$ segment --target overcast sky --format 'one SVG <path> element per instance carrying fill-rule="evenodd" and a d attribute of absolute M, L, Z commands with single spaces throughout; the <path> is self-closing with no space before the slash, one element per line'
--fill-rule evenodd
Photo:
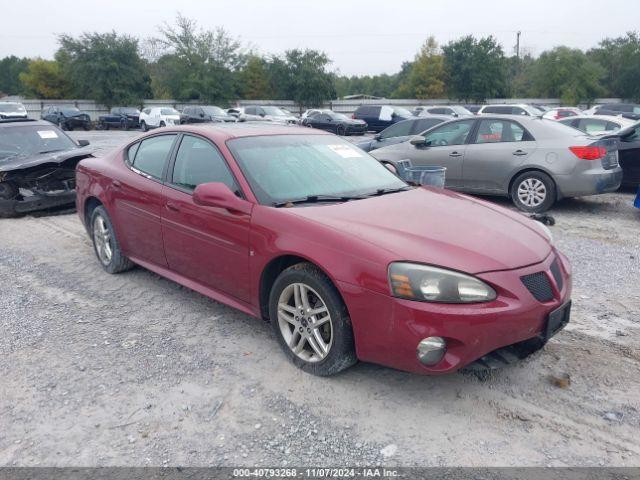
<path fill-rule="evenodd" d="M 544 50 L 560 44 L 586 49 L 596 45 L 603 37 L 621 35 L 630 30 L 638 29 L 640 18 L 635 3 L 628 0 L 546 0 L 525 1 L 509 0 L 383 0 L 102 0 L 0 0 L 0 58 L 8 55 L 52 57 L 57 47 L 56 35 L 61 33 L 78 34 L 85 32 L 114 30 L 142 38 L 155 35 L 159 25 L 174 18 L 177 12 L 194 19 L 204 28 L 222 26 L 246 44 L 263 53 L 279 53 L 292 48 L 311 48 L 324 50 L 333 61 L 332 69 L 344 74 L 396 73 L 403 61 L 413 58 L 421 43 L 431 34 L 442 44 L 466 34 L 478 36 L 494 35 L 509 55 L 513 52 L 516 39 L 516 31 L 521 30 L 521 50 L 536 55 Z"/>

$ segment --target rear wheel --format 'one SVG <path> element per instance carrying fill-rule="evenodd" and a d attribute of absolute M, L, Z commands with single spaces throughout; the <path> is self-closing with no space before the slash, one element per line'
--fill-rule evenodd
<path fill-rule="evenodd" d="M 336 128 L 336 134 L 340 136 L 342 136 L 346 135 L 346 128 L 342 125 L 338 125 Z"/>
<path fill-rule="evenodd" d="M 557 192 L 555 184 L 549 175 L 538 171 L 530 171 L 518 175 L 512 183 L 510 191 L 511 198 L 515 206 L 522 211 L 530 213 L 538 213 L 546 211 L 555 203 Z"/>
<path fill-rule="evenodd" d="M 121 119 L 120 126 L 121 130 L 127 131 L 129 128 L 128 122 L 127 121 L 123 119 L 122 121 Z"/>
<path fill-rule="evenodd" d="M 91 215 L 90 226 L 90 230 L 95 252 L 102 267 L 109 273 L 116 274 L 131 269 L 134 265 L 128 258 L 123 255 L 113 227 L 106 209 L 102 206 L 98 206 L 93 211 Z"/>
<path fill-rule="evenodd" d="M 333 375 L 351 366 L 357 362 L 350 319 L 346 308 L 337 290 L 330 280 L 316 267 L 307 263 L 300 263 L 285 270 L 278 276 L 270 292 L 269 311 L 272 327 L 283 350 L 295 365 L 308 373 L 323 376 Z"/>

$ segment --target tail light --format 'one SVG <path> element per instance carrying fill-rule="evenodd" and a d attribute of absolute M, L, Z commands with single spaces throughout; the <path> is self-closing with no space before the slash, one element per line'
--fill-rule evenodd
<path fill-rule="evenodd" d="M 601 146 L 573 146 L 569 148 L 574 155 L 581 159 L 586 160 L 597 160 L 602 158 L 606 156 L 607 152 L 606 148 Z"/>
<path fill-rule="evenodd" d="M 351 117 L 352 119 L 356 119 L 355 113 L 352 113 Z"/>

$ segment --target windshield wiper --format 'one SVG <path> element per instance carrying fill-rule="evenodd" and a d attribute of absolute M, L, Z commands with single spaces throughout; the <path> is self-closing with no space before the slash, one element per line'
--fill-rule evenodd
<path fill-rule="evenodd" d="M 333 202 L 344 202 L 352 200 L 359 200 L 367 197 L 357 196 L 340 196 L 318 195 L 310 195 L 310 196 L 289 200 L 277 202 L 273 202 L 273 206 L 278 208 L 281 207 L 292 206 L 298 204 L 310 203 Z"/>
<path fill-rule="evenodd" d="M 408 190 L 412 188 L 411 186 L 402 186 L 404 187 L 395 188 L 377 189 L 375 192 L 368 195 L 366 195 L 370 197 L 375 196 L 379 196 L 391 193 L 395 193 Z"/>

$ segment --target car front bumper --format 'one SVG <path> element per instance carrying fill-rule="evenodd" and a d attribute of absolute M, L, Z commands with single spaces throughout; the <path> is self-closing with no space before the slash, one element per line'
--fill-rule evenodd
<path fill-rule="evenodd" d="M 349 310 L 354 332 L 358 359 L 420 374 L 443 374 L 456 371 L 501 348 L 530 340 L 543 345 L 547 339 L 545 335 L 549 315 L 569 302 L 572 287 L 569 261 L 560 253 L 555 251 L 540 264 L 514 270 L 484 273 L 477 276 L 495 288 L 499 297 L 493 302 L 481 304 L 440 304 L 405 300 L 374 292 L 349 284 L 338 284 Z M 416 349 L 421 340 L 434 336 L 444 338 L 448 345 L 443 358 L 435 365 L 427 366 L 418 361 Z M 542 302 L 536 300 L 521 280 L 522 276 L 545 271 L 553 290 L 553 300 Z M 557 257 L 564 284 L 559 288 L 550 270 L 552 264 Z"/>
<path fill-rule="evenodd" d="M 53 194 L 36 193 L 19 199 L 4 200 L 0 199 L 0 216 L 12 216 L 24 214 L 36 211 L 65 206 L 67 205 L 71 206 L 75 205 L 76 197 L 75 189 Z"/>

